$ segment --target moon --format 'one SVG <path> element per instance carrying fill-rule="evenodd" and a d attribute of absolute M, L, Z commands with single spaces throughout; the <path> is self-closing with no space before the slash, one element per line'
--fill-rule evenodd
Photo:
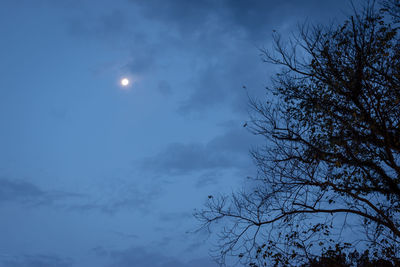
<path fill-rule="evenodd" d="M 121 85 L 125 87 L 129 85 L 130 81 L 128 80 L 130 79 L 125 78 L 121 79 L 120 84 L 121 82 Z"/>

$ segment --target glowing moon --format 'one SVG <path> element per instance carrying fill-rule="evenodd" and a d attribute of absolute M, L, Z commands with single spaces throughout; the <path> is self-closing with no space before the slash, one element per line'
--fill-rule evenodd
<path fill-rule="evenodd" d="M 126 78 L 122 78 L 124 79 L 121 79 L 121 85 L 125 87 L 129 85 L 130 81 Z"/>

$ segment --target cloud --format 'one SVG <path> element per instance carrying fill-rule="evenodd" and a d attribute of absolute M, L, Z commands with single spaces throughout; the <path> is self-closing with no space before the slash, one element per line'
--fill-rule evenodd
<path fill-rule="evenodd" d="M 61 191 L 47 191 L 42 189 L 36 185 L 27 181 L 16 179 L 12 179 L 0 178 L 0 203 L 6 203 L 13 202 L 28 205 L 32 205 L 36 206 L 43 205 L 52 205 L 56 202 L 74 198 L 79 198 L 83 195 Z"/>
<path fill-rule="evenodd" d="M 150 186 L 146 188 L 140 188 L 134 185 L 125 183 L 122 181 L 116 186 L 104 188 L 99 188 L 93 195 L 88 192 L 82 193 L 72 193 L 63 191 L 49 190 L 45 190 L 38 186 L 27 181 L 15 179 L 10 179 L 0 178 L 0 204 L 15 203 L 30 206 L 46 206 L 73 211 L 99 211 L 108 214 L 112 214 L 127 209 L 145 213 L 149 212 L 151 203 L 160 196 L 161 192 L 157 186 Z"/>
<path fill-rule="evenodd" d="M 77 211 L 93 211 L 100 212 L 105 214 L 112 215 L 121 211 L 126 210 L 143 213 L 146 214 L 152 211 L 151 205 L 155 200 L 159 198 L 162 193 L 162 191 L 158 185 L 152 184 L 145 185 L 141 182 L 140 186 L 137 182 L 133 184 L 121 179 L 116 180 L 114 179 L 108 184 L 103 185 L 96 188 L 95 193 L 87 197 L 87 200 L 78 202 L 66 206 L 68 210 Z"/>
<path fill-rule="evenodd" d="M 145 17 L 149 19 L 161 21 L 169 27 L 179 28 L 182 32 L 191 32 L 195 33 L 199 28 L 203 26 L 214 13 L 213 11 L 219 1 L 206 0 L 192 1 L 179 0 L 167 1 L 152 0 L 144 1 L 131 0 L 132 3 L 138 5 L 143 8 Z"/>
<path fill-rule="evenodd" d="M 214 151 L 205 145 L 198 143 L 185 144 L 179 143 L 171 143 L 166 149 L 155 156 L 144 161 L 143 168 L 145 169 L 173 174 L 185 174 L 193 171 L 197 171 L 220 168 L 228 168 L 234 166 L 234 160 L 231 156 L 224 153 L 219 153 Z"/>
<path fill-rule="evenodd" d="M 265 16 L 266 10 L 270 10 L 274 7 L 278 6 L 277 4 L 271 5 L 269 1 L 235 1 L 227 0 L 223 1 L 203 0 L 196 1 L 174 0 L 170 1 L 150 0 L 144 2 L 140 2 L 136 0 L 131 0 L 131 2 L 142 7 L 146 18 L 153 20 L 160 21 L 172 28 L 178 29 L 181 34 L 186 35 L 196 35 L 202 31 L 208 31 L 212 28 L 217 28 L 222 31 L 237 31 L 237 27 L 249 28 L 260 27 L 265 21 L 269 20 L 269 16 Z"/>
<path fill-rule="evenodd" d="M 141 168 L 146 171 L 160 174 L 183 175 L 198 172 L 206 172 L 231 169 L 244 169 L 249 167 L 250 163 L 250 156 L 248 152 L 251 145 L 255 143 L 255 138 L 241 126 L 230 129 L 225 133 L 214 138 L 206 143 L 171 143 L 166 148 L 155 155 L 144 159 L 141 163 Z"/>
<path fill-rule="evenodd" d="M 25 255 L 13 257 L 8 257 L 4 259 L 0 259 L 0 267 L 68 267 L 73 266 L 73 261 L 67 258 L 63 258 L 53 255 L 45 255 L 40 254 L 36 255 Z"/>
<path fill-rule="evenodd" d="M 211 26 L 217 26 L 221 28 L 221 32 L 245 32 L 249 39 L 256 40 L 265 39 L 261 35 L 269 34 L 268 27 L 278 27 L 289 22 L 294 24 L 298 22 L 299 18 L 310 16 L 314 18 L 322 18 L 332 12 L 332 7 L 338 7 L 338 1 L 326 1 L 312 0 L 302 1 L 301 5 L 295 0 L 282 1 L 248 0 L 224 0 L 220 1 L 206 0 L 191 1 L 179 0 L 164 1 L 160 0 L 150 0 L 144 1 L 130 0 L 131 3 L 141 6 L 144 9 L 146 18 L 161 21 L 171 27 L 175 27 L 185 34 L 196 34 L 200 31 L 205 31 Z M 344 0 L 338 0 L 344 5 L 349 1 Z"/>
<path fill-rule="evenodd" d="M 68 31 L 74 35 L 98 39 L 112 44 L 119 43 L 118 49 L 122 51 L 129 50 L 124 59 L 125 63 L 119 69 L 139 75 L 148 75 L 148 77 L 159 77 L 163 81 L 153 89 L 165 96 L 171 93 L 169 84 L 174 80 L 178 80 L 179 87 L 173 90 L 182 92 L 173 95 L 181 95 L 189 91 L 190 95 L 181 101 L 177 110 L 181 114 L 196 112 L 203 112 L 212 108 L 228 107 L 237 112 L 245 112 L 246 97 L 241 88 L 244 83 L 254 90 L 263 90 L 264 86 L 260 81 L 269 79 L 264 76 L 265 67 L 260 67 L 257 48 L 267 44 L 271 41 L 272 30 L 277 29 L 286 35 L 289 28 L 309 16 L 311 21 L 321 18 L 326 19 L 326 14 L 332 12 L 334 6 L 338 6 L 337 1 L 306 0 L 299 6 L 298 1 L 228 0 L 217 1 L 209 0 L 188 1 L 184 0 L 149 0 L 145 1 L 130 0 L 125 3 L 117 3 L 113 9 L 100 4 L 95 8 L 95 14 L 89 1 L 84 1 L 80 12 L 73 12 L 74 16 L 68 20 Z M 168 77 L 165 73 L 165 67 L 174 74 Z M 201 68 L 193 67 L 200 64 Z M 348 0 L 338 0 L 344 3 Z M 190 73 L 186 70 L 190 66 Z"/>
<path fill-rule="evenodd" d="M 158 82 L 157 89 L 163 96 L 168 96 L 174 93 L 173 92 L 173 91 L 170 84 L 165 80 L 162 80 Z"/>
<path fill-rule="evenodd" d="M 218 180 L 218 176 L 219 178 L 221 175 L 221 173 L 217 171 L 209 171 L 202 174 L 197 178 L 196 187 L 197 188 L 207 187 L 208 186 L 217 184 Z"/>
<path fill-rule="evenodd" d="M 227 76 L 226 70 L 222 66 L 218 66 L 209 66 L 204 70 L 198 72 L 196 77 L 191 95 L 185 100 L 181 103 L 178 109 L 179 113 L 184 114 L 194 111 L 204 111 L 214 106 L 218 106 L 220 107 L 227 104 L 227 102 L 232 94 L 227 94 L 227 89 L 232 89 L 230 79 L 226 79 L 228 75 Z"/>
<path fill-rule="evenodd" d="M 103 257 L 107 257 L 113 262 L 106 267 L 129 267 L 133 266 L 150 267 L 185 267 L 189 266 L 194 267 L 218 267 L 215 263 L 210 260 L 205 258 L 192 260 L 188 262 L 172 257 L 166 256 L 155 251 L 159 249 L 151 250 L 145 249 L 142 247 L 134 247 L 124 250 L 108 250 L 102 247 L 98 247 L 93 251 L 98 255 Z"/>
<path fill-rule="evenodd" d="M 1 178 L 0 181 L 0 201 L 3 202 L 10 201 L 25 202 L 33 200 L 43 200 L 46 196 L 45 192 L 35 185 L 25 181 L 19 180 L 13 180 Z"/>
<path fill-rule="evenodd" d="M 290 35 L 288 31 L 309 17 L 309 21 L 326 20 L 327 14 L 331 14 L 333 7 L 338 6 L 337 1 L 322 1 L 314 0 L 303 1 L 300 6 L 296 0 L 281 1 L 245 0 L 224 0 L 220 1 L 206 0 L 193 1 L 177 0 L 166 1 L 156 0 L 141 1 L 129 0 L 133 5 L 143 8 L 142 16 L 150 21 L 159 23 L 168 29 L 167 33 L 176 36 L 181 44 L 178 51 L 168 49 L 168 57 L 183 51 L 190 51 L 194 60 L 193 65 L 202 67 L 194 69 L 191 77 L 189 89 L 191 92 L 189 96 L 181 102 L 177 110 L 182 114 L 193 112 L 203 112 L 213 108 L 230 107 L 233 111 L 245 112 L 246 97 L 241 88 L 244 83 L 253 90 L 264 90 L 264 85 L 261 81 L 269 82 L 265 75 L 266 65 L 261 67 L 258 48 L 269 44 L 271 40 L 272 30 L 277 30 L 285 35 Z M 165 51 L 166 47 L 175 43 L 164 42 L 161 49 L 155 49 L 155 51 Z M 339 0 L 345 4 L 347 0 Z M 178 73 L 183 71 L 177 68 Z M 158 58 L 165 56 L 161 54 Z"/>
<path fill-rule="evenodd" d="M 82 7 L 83 10 L 85 10 L 85 17 L 77 15 L 68 19 L 67 30 L 71 35 L 79 37 L 90 37 L 98 39 L 109 39 L 119 37 L 124 33 L 126 33 L 126 19 L 124 13 L 119 10 L 115 9 L 105 11 L 99 15 L 94 16 L 87 7 Z"/>

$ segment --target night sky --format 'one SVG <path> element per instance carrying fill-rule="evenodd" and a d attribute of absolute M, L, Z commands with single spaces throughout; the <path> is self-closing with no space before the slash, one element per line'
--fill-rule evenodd
<path fill-rule="evenodd" d="M 274 30 L 285 36 L 296 31 L 299 22 L 327 23 L 351 13 L 351 5 L 345 0 L 108 0 L 0 0 L 0 266 L 11 267 L 112 267 L 148 266 L 153 267 L 216 267 L 208 255 L 214 238 L 201 231 L 194 233 L 199 224 L 192 216 L 194 209 L 200 209 L 209 195 L 232 192 L 240 189 L 246 177 L 255 175 L 256 171 L 248 150 L 264 141 L 249 133 L 243 125 L 248 119 L 248 95 L 261 98 L 276 68 L 261 61 L 259 48 L 272 48 L 272 34 Z M 120 80 L 125 77 L 131 81 L 128 87 L 121 86 Z"/>

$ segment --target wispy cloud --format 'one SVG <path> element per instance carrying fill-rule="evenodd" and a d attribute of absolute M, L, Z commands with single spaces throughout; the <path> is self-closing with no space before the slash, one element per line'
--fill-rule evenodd
<path fill-rule="evenodd" d="M 32 206 L 39 207 L 44 206 L 59 209 L 78 212 L 83 211 L 99 212 L 111 215 L 124 210 L 129 210 L 144 213 L 148 213 L 151 209 L 149 208 L 152 202 L 159 197 L 162 192 L 157 186 L 151 186 L 144 188 L 122 182 L 120 186 L 116 188 L 99 188 L 97 193 L 85 192 L 74 193 L 60 190 L 46 190 L 35 184 L 24 180 L 2 178 L 0 181 L 0 204 L 15 203 L 26 206 Z"/>
<path fill-rule="evenodd" d="M 108 215 L 112 215 L 122 211 L 138 212 L 144 214 L 150 213 L 152 210 L 152 203 L 159 198 L 163 193 L 160 187 L 155 184 L 149 184 L 145 186 L 135 183 L 119 180 L 116 184 L 104 185 L 98 188 L 95 194 L 87 194 L 87 198 L 81 201 L 66 205 L 67 209 L 72 211 L 85 212 L 89 211 L 92 212 L 100 212 Z"/>
<path fill-rule="evenodd" d="M 43 189 L 33 183 L 26 181 L 18 179 L 14 179 L 0 178 L 0 204 L 12 202 L 21 204 L 34 206 L 51 205 L 67 200 L 80 198 L 83 196 L 80 194 L 72 193 L 64 191 L 46 190 Z"/>
<path fill-rule="evenodd" d="M 30 255 L 10 256 L 0 255 L 0 266 L 5 267 L 68 267 L 73 266 L 73 261 L 68 258 L 64 258 L 54 255 L 35 254 L 37 255 Z"/>
<path fill-rule="evenodd" d="M 177 175 L 181 175 L 190 174 L 198 172 L 223 170 L 232 169 L 241 169 L 249 167 L 250 163 L 249 148 L 249 144 L 255 143 L 255 138 L 240 126 L 229 130 L 225 133 L 214 138 L 206 143 L 171 143 L 162 151 L 155 155 L 144 159 L 140 164 L 142 169 L 147 172 L 154 172 L 158 174 Z"/>
<path fill-rule="evenodd" d="M 185 267 L 189 266 L 194 267 L 216 267 L 216 264 L 210 260 L 205 258 L 192 260 L 188 262 L 182 260 L 177 258 L 166 256 L 160 253 L 149 250 L 142 247 L 133 247 L 128 249 L 122 250 L 109 250 L 102 247 L 98 247 L 93 250 L 98 256 L 106 257 L 113 262 L 106 266 L 109 267 L 129 267 L 133 266 L 150 267 Z"/>

